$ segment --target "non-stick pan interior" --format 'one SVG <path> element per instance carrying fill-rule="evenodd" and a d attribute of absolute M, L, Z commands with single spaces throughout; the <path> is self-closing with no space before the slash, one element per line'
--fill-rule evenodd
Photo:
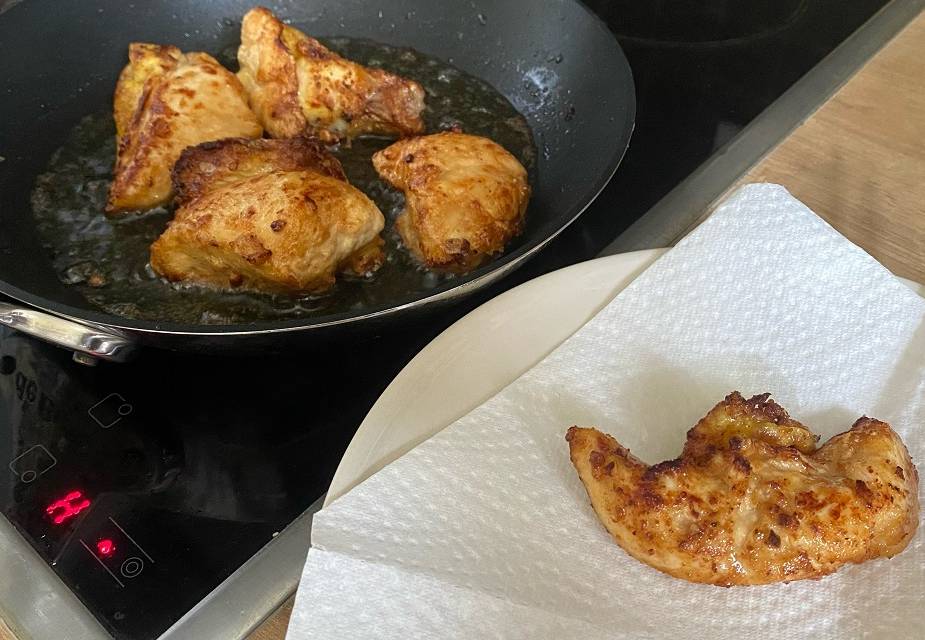
<path fill-rule="evenodd" d="M 560 230 L 586 206 L 610 178 L 628 143 L 634 112 L 632 78 L 619 46 L 600 21 L 575 0 L 530 0 L 522 2 L 432 2 L 428 0 L 395 0 L 379 3 L 367 0 L 313 0 L 270 4 L 271 10 L 312 36 L 349 35 L 412 48 L 444 59 L 495 86 L 528 119 L 539 151 L 534 189 L 525 233 L 510 245 L 505 254 L 474 273 L 445 285 L 454 288 L 521 257 Z M 41 246 L 30 210 L 29 198 L 35 179 L 64 138 L 83 116 L 109 108 L 116 77 L 124 64 L 129 41 L 172 43 L 185 50 L 202 50 L 216 54 L 237 43 L 241 16 L 255 3 L 237 0 L 207 2 L 96 0 L 26 0 L 0 15 L 0 234 L 0 290 L 58 313 L 129 328 L 217 333 L 326 323 L 336 318 L 321 316 L 295 321 L 224 327 L 164 324 L 130 320 L 102 313 L 60 282 Z M 394 300 L 394 306 L 406 305 L 414 299 Z"/>

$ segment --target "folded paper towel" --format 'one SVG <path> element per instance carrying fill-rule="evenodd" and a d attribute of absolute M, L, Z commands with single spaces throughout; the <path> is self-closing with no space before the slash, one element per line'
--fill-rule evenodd
<path fill-rule="evenodd" d="M 793 416 L 826 438 L 848 428 L 863 413 L 891 422 L 919 463 L 925 456 L 925 301 L 908 290 L 884 268 L 777 185 L 752 185 L 742 188 L 698 228 L 639 277 L 573 337 L 489 401 L 387 467 L 315 516 L 312 541 L 289 630 L 289 639 L 326 638 L 700 638 L 704 636 L 747 638 L 919 638 L 925 625 L 925 547 L 921 528 L 907 550 L 896 558 L 847 566 L 825 579 L 759 587 L 722 588 L 687 583 L 662 574 L 624 554 L 601 526 L 569 460 L 564 434 L 570 424 L 599 425 L 644 460 L 654 462 L 678 456 L 687 429 L 732 388 L 747 394 L 769 391 Z"/>

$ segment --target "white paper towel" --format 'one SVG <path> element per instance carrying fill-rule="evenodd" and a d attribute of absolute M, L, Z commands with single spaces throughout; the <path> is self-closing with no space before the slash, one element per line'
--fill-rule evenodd
<path fill-rule="evenodd" d="M 602 527 L 569 460 L 564 434 L 570 424 L 598 425 L 650 464 L 679 455 L 687 429 L 732 389 L 748 395 L 767 391 L 795 417 L 825 438 L 846 429 L 863 413 L 892 423 L 918 463 L 925 459 L 925 302 L 778 185 L 751 185 L 740 190 L 698 228 L 639 277 L 590 322 L 534 368 L 483 405 L 399 459 L 315 516 L 312 541 L 289 631 L 290 640 L 325 638 L 746 638 L 925 638 L 925 547 L 921 528 L 907 550 L 896 558 L 848 566 L 825 579 L 757 587 L 724 588 L 692 584 L 664 575 L 624 554 Z"/>

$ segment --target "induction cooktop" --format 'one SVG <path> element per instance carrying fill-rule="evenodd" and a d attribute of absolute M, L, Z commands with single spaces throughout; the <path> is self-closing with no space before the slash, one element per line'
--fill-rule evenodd
<path fill-rule="evenodd" d="M 365 407 L 371 404 L 387 370 L 369 370 L 375 359 L 351 363 L 351 356 L 254 359 L 193 358 L 150 352 L 128 366 L 79 366 L 65 351 L 4 329 L 0 330 L 0 404 L 2 411 L 0 502 L 5 516 L 115 638 L 156 638 L 322 495 Z M 340 366 L 358 369 L 349 381 L 336 379 Z"/>
<path fill-rule="evenodd" d="M 477 304 L 533 276 L 592 257 L 740 131 L 765 108 L 883 6 L 886 0 L 787 0 L 780 2 L 633 2 L 598 0 L 586 3 L 605 20 L 621 42 L 631 65 L 637 88 L 637 124 L 631 146 L 615 178 L 585 214 L 531 262 L 507 280 L 449 309 L 439 310 L 395 330 L 359 341 L 327 345 L 284 357 L 238 358 L 195 356 L 148 350 L 132 363 L 88 367 L 74 362 L 68 352 L 0 328 L 0 510 L 0 613 L 15 626 L 27 627 L 33 637 L 110 637 L 120 639 L 241 637 L 294 588 L 308 542 L 308 524 L 354 431 L 385 386 L 430 339 Z M 25 577 L 20 585 L 1 574 L 4 568 Z"/>

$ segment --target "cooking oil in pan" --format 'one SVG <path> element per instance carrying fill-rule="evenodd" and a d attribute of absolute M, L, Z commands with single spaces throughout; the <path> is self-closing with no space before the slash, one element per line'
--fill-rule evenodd
<path fill-rule="evenodd" d="M 32 196 L 32 208 L 41 235 L 62 281 L 78 289 L 90 301 L 109 313 L 130 318 L 197 324 L 225 324 L 300 318 L 314 315 L 361 311 L 392 304 L 433 288 L 452 276 L 433 273 L 419 267 L 401 246 L 393 225 L 404 204 L 402 194 L 380 181 L 371 164 L 370 155 L 392 142 L 384 138 L 364 137 L 332 150 L 342 163 L 350 182 L 374 200 L 386 217 L 386 263 L 374 276 L 364 279 L 340 278 L 334 288 L 321 296 L 293 296 L 210 290 L 199 286 L 170 284 L 156 276 L 148 264 L 149 246 L 162 232 L 173 213 L 165 208 L 112 220 L 103 214 L 114 162 L 115 132 L 110 111 L 84 117 L 50 161 L 46 172 L 38 177 Z M 536 152 L 528 123 L 502 95 L 486 83 L 444 62 L 407 48 L 399 48 L 357 39 L 333 38 L 325 43 L 343 56 L 373 67 L 380 67 L 418 81 L 426 90 L 425 124 L 429 133 L 460 126 L 465 132 L 489 137 L 513 152 L 533 176 Z M 223 61 L 233 67 L 233 59 Z"/>

